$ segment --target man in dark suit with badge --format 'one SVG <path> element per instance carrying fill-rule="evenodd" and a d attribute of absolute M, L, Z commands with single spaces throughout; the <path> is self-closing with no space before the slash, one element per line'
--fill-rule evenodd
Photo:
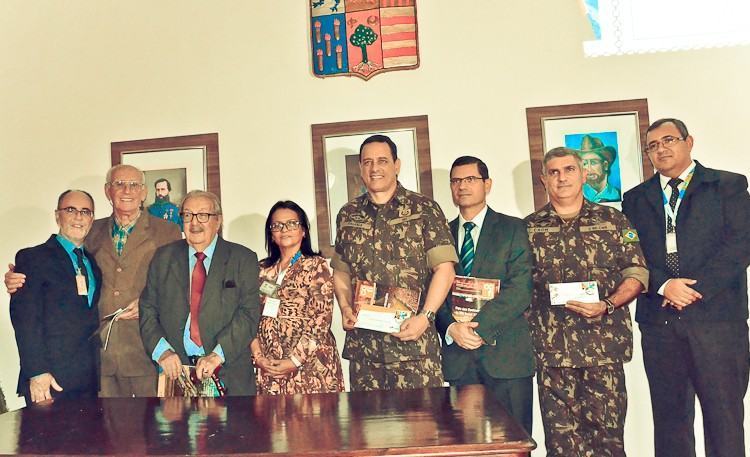
<path fill-rule="evenodd" d="M 10 312 L 19 352 L 20 370 L 17 392 L 25 397 L 27 405 L 56 398 L 96 397 L 98 389 L 98 338 L 91 338 L 98 326 L 98 310 L 96 305 L 99 295 L 101 274 L 92 256 L 83 249 L 83 241 L 92 226 L 94 214 L 94 201 L 87 192 L 69 189 L 59 196 L 55 217 L 60 233 L 51 236 L 46 243 L 19 251 L 16 256 L 16 271 L 26 274 L 26 285 L 11 297 Z"/>
<path fill-rule="evenodd" d="M 225 241 L 219 234 L 223 219 L 219 200 L 212 192 L 190 191 L 183 200 L 180 208 L 186 239 L 173 242 L 157 250 L 150 264 L 146 285 L 140 297 L 140 331 L 147 353 L 171 379 L 177 379 L 182 365 L 190 365 L 190 357 L 197 357 L 196 372 L 199 380 L 209 377 L 220 368 L 219 378 L 225 383 L 226 394 L 234 396 L 255 394 L 255 382 L 249 345 L 257 331 L 260 313 L 259 306 L 258 267 L 256 254 L 243 246 Z"/>
<path fill-rule="evenodd" d="M 522 220 L 495 212 L 487 206 L 486 199 L 492 185 L 486 164 L 476 157 L 464 156 L 455 160 L 451 168 L 450 183 L 453 201 L 459 207 L 460 215 L 448 224 L 456 243 L 459 262 L 455 267 L 456 275 L 499 281 L 499 295 L 484 304 L 476 315 L 469 321 L 463 318 L 458 322 L 452 310 L 451 294 L 438 312 L 437 325 L 443 339 L 443 371 L 445 379 L 453 385 L 484 384 L 530 434 L 532 430 L 532 378 L 534 371 L 534 356 L 529 327 L 523 312 L 529 307 L 532 289 L 530 249 L 525 225 Z"/>
<path fill-rule="evenodd" d="M 652 279 L 647 293 L 638 297 L 636 319 L 641 329 L 644 364 L 650 387 L 654 425 L 655 456 L 695 456 L 693 425 L 696 393 L 701 405 L 707 456 L 744 457 L 743 400 L 748 384 L 749 365 L 747 268 L 750 263 L 750 235 L 747 224 L 750 219 L 750 196 L 746 177 L 735 173 L 707 168 L 690 157 L 694 141 L 683 122 L 676 119 L 659 119 L 648 128 L 645 149 L 658 174 L 626 193 L 623 202 L 623 211 L 637 229 Z"/>

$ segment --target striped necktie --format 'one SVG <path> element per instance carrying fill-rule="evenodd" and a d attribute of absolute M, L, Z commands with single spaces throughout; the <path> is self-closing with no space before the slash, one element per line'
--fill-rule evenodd
<path fill-rule="evenodd" d="M 472 222 L 465 222 L 463 225 L 465 232 L 460 254 L 460 262 L 465 276 L 470 276 L 473 265 L 475 255 L 474 244 L 471 234 L 472 229 L 477 225 Z"/>

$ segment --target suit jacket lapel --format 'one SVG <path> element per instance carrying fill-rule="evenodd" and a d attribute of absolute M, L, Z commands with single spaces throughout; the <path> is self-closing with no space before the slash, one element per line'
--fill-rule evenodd
<path fill-rule="evenodd" d="M 130 252 L 134 252 L 138 246 L 147 240 L 149 236 L 148 231 L 149 225 L 148 215 L 146 211 L 142 211 L 132 231 L 128 237 L 123 249 L 121 256 L 124 259 Z M 114 250 L 112 249 L 114 256 Z"/>
<path fill-rule="evenodd" d="M 226 276 L 226 270 L 229 257 L 229 248 L 226 242 L 219 236 L 216 246 L 204 288 L 201 301 L 201 316 L 205 316 L 208 308 L 210 313 L 210 308 L 219 306 L 224 279 Z"/>
<path fill-rule="evenodd" d="M 55 259 L 60 265 L 65 265 L 64 274 L 67 278 L 65 281 L 66 287 L 71 287 L 72 291 L 76 291 L 76 275 L 71 258 L 70 257 L 65 249 L 56 239 L 56 235 L 52 235 L 45 244 L 49 247 Z M 82 303 L 88 304 L 88 300 L 86 296 L 78 296 L 78 297 Z M 96 278 L 96 269 L 94 269 L 95 279 L 98 285 L 97 288 L 101 287 L 100 278 Z M 87 258 L 91 259 L 91 253 L 85 253 Z"/>
<path fill-rule="evenodd" d="M 472 276 L 481 277 L 480 271 L 482 271 L 491 250 L 491 249 L 484 247 L 496 241 L 498 236 L 501 234 L 497 233 L 497 225 L 498 214 L 488 207 L 475 248 L 475 257 L 472 269 Z"/>
<path fill-rule="evenodd" d="M 665 215 L 663 203 L 663 189 L 662 191 L 658 172 L 653 177 L 648 180 L 644 190 L 646 199 L 659 218 L 664 219 Z"/>
<path fill-rule="evenodd" d="M 458 275 L 465 275 L 460 261 L 460 250 L 458 232 L 458 228 L 459 218 L 457 217 L 449 223 L 449 228 L 453 237 L 456 253 L 459 258 L 459 262 L 454 265 L 455 273 Z"/>
<path fill-rule="evenodd" d="M 169 269 L 168 280 L 172 282 L 176 287 L 177 293 L 177 299 L 175 302 L 179 307 L 180 302 L 189 311 L 190 302 L 189 301 L 190 274 L 188 260 L 188 246 L 186 242 L 183 242 L 179 249 L 176 249 L 171 259 L 169 259 Z"/>

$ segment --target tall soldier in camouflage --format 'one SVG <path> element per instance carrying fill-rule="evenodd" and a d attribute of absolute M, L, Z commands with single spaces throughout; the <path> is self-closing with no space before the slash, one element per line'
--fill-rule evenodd
<path fill-rule="evenodd" d="M 528 313 L 537 360 L 537 381 L 548 456 L 624 456 L 624 426 L 627 401 L 623 365 L 632 358 L 632 327 L 628 304 L 647 287 L 649 274 L 639 245 L 637 233 L 623 214 L 613 208 L 593 203 L 583 198 L 583 185 L 586 181 L 586 172 L 576 151 L 566 148 L 555 148 L 545 154 L 542 178 L 550 200 L 549 204 L 526 218 L 529 239 L 534 255 L 532 304 Z M 570 300 L 563 306 L 551 306 L 549 284 L 597 281 L 600 302 L 586 303 Z"/>
<path fill-rule="evenodd" d="M 360 147 L 360 170 L 367 192 L 346 204 L 338 214 L 335 253 L 331 263 L 334 270 L 334 289 L 342 314 L 343 327 L 347 332 L 343 354 L 350 362 L 350 386 L 352 391 L 397 389 L 441 386 L 443 382 L 438 335 L 434 324 L 435 314 L 445 299 L 455 276 L 453 265 L 457 258 L 445 217 L 437 203 L 426 197 L 403 188 L 397 180 L 400 167 L 396 146 L 388 136 L 375 135 L 366 139 Z M 356 279 L 371 281 L 381 286 L 394 286 L 422 292 L 419 312 L 403 322 L 399 332 L 391 334 L 355 328 L 356 318 L 352 309 L 352 293 Z"/>

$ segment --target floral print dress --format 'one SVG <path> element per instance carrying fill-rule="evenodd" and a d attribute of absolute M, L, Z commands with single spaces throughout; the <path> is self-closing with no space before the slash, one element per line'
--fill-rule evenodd
<path fill-rule="evenodd" d="M 333 285 L 331 272 L 325 259 L 320 256 L 303 256 L 289 267 L 277 292 L 281 303 L 276 317 L 261 316 L 257 337 L 264 357 L 276 359 L 288 359 L 293 355 L 303 365 L 282 379 L 275 379 L 260 369 L 256 378 L 258 394 L 300 394 L 330 392 L 340 392 L 344 390 L 344 385 L 341 364 L 333 334 L 330 330 L 333 310 Z M 259 282 L 267 281 L 275 284 L 279 273 L 277 264 L 266 268 L 260 267 Z M 261 304 L 265 302 L 265 296 L 261 294 Z"/>

